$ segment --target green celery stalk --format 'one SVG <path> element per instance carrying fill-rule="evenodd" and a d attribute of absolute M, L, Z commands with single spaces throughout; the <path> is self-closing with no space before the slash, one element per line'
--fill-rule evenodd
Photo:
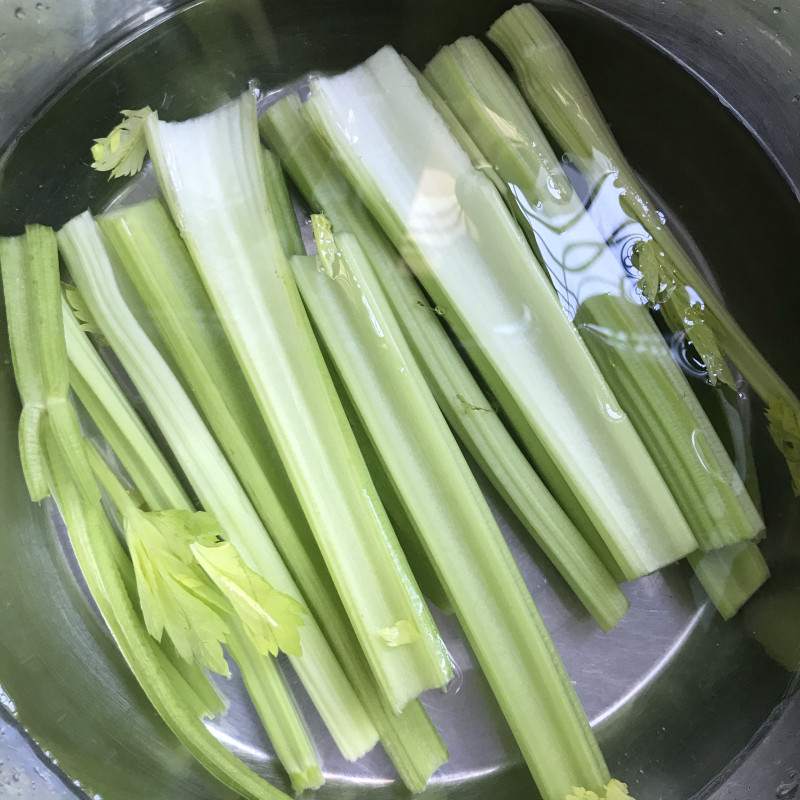
<path fill-rule="evenodd" d="M 440 50 L 425 71 L 483 151 L 497 167 L 499 175 L 513 188 L 514 208 L 531 244 L 537 248 L 581 334 L 618 400 L 632 421 L 676 499 L 703 551 L 724 547 L 755 536 L 764 526 L 731 460 L 646 310 L 624 298 L 623 272 L 581 203 L 520 93 L 484 45 L 473 38 L 464 38 Z M 736 591 L 739 599 L 762 584 L 768 572 L 757 548 L 735 546 L 712 557 L 694 556 L 689 561 L 700 564 L 701 579 L 723 614 L 733 605 L 728 598 Z M 591 258 L 584 266 L 565 268 L 569 250 L 595 242 Z M 736 576 L 727 588 L 714 579 L 728 562 Z M 743 549 L 752 553 L 748 561 L 738 557 Z"/>
<path fill-rule="evenodd" d="M 262 655 L 250 645 L 248 637 L 238 623 L 232 620 L 231 636 L 227 644 L 229 652 L 238 665 L 247 691 L 282 764 L 289 774 L 293 791 L 299 793 L 307 789 L 318 789 L 324 782 L 320 763 L 304 721 L 294 703 L 291 692 L 274 658 Z"/>
<path fill-rule="evenodd" d="M 336 256 L 325 258 L 296 257 L 291 261 L 303 298 L 330 351 L 349 394 L 445 588 L 472 647 L 545 799 L 564 798 L 576 784 L 598 791 L 610 776 L 573 688 L 514 560 L 469 468 L 405 342 L 370 265 L 353 236 L 344 233 L 337 238 Z"/>
<path fill-rule="evenodd" d="M 764 527 L 731 462 L 645 308 L 625 299 L 624 273 L 583 206 L 521 95 L 486 47 L 474 38 L 465 38 L 440 50 L 425 71 L 489 158 L 498 165 L 498 173 L 513 189 L 524 228 L 536 244 L 555 284 L 563 280 L 562 304 L 570 311 L 581 334 L 618 400 L 633 422 L 692 529 L 701 549 L 713 549 L 752 537 Z M 594 243 L 592 260 L 584 266 L 565 268 L 566 255 L 551 258 L 557 250 Z M 713 438 L 715 454 L 709 465 L 708 445 L 698 451 L 698 437 Z M 695 416 L 702 415 L 702 433 L 695 436 Z"/>
<path fill-rule="evenodd" d="M 205 116 L 183 123 L 164 123 L 151 116 L 146 127 L 149 150 L 163 192 L 276 445 L 373 673 L 392 706 L 398 711 L 427 688 L 445 686 L 452 676 L 452 663 L 425 604 L 381 504 L 334 391 L 293 281 L 265 192 L 254 96 L 246 92 L 241 98 Z M 377 632 L 407 619 L 421 634 L 410 647 L 390 648 Z"/>
<path fill-rule="evenodd" d="M 163 454 L 154 442 L 147 448 L 137 446 L 138 441 L 152 441 L 151 437 L 141 419 L 124 395 L 117 382 L 79 325 L 68 302 L 62 298 L 62 312 L 69 365 L 70 385 L 142 495 L 151 509 L 180 508 L 192 508 L 189 498 L 177 479 Z"/>
<path fill-rule="evenodd" d="M 178 233 L 159 201 L 149 201 L 124 207 L 100 218 L 99 224 L 120 265 L 143 300 L 144 305 L 192 391 L 197 402 L 307 602 L 379 734 L 383 745 L 410 790 L 421 791 L 434 770 L 448 759 L 448 752 L 418 700 L 408 706 L 399 718 L 385 701 L 360 652 L 360 647 L 292 487 L 222 331 L 214 311 Z M 264 164 L 273 164 L 268 183 L 271 201 L 283 210 L 276 216 L 290 224 L 281 225 L 282 241 L 294 252 L 302 252 L 302 243 L 282 176 L 275 170 L 274 156 L 264 153 Z M 132 442 L 112 440 L 108 426 L 99 425 L 137 484 L 148 478 L 131 470 L 144 453 L 149 464 L 153 455 L 137 435 Z M 127 419 L 118 402 L 110 416 L 117 420 Z M 111 401 L 106 397 L 102 405 L 111 410 Z M 88 409 L 100 424 L 92 406 Z M 91 383 L 103 385 L 97 377 Z"/>
<path fill-rule="evenodd" d="M 311 130 L 297 97 L 290 95 L 268 109 L 260 121 L 261 132 L 281 156 L 296 184 L 313 208 L 328 215 L 337 231 L 352 232 L 365 250 L 426 380 L 448 421 L 482 470 L 604 630 L 612 628 L 626 612 L 629 604 L 615 582 L 553 498 L 497 416 L 405 265 L 333 162 L 329 149 Z"/>
<path fill-rule="evenodd" d="M 487 35 L 506 55 L 534 112 L 565 152 L 571 157 L 590 184 L 598 187 L 612 179 L 618 188 L 622 216 L 636 221 L 644 231 L 642 257 L 642 287 L 650 303 L 660 304 L 666 320 L 674 330 L 685 329 L 706 364 L 711 381 L 734 382 L 725 360 L 729 358 L 766 405 L 771 434 L 787 461 L 795 493 L 800 495 L 800 402 L 792 390 L 779 377 L 743 331 L 663 221 L 616 142 L 574 61 L 554 30 L 534 6 L 527 4 L 515 7 L 497 19 Z M 687 287 L 701 299 L 693 301 Z"/>
<path fill-rule="evenodd" d="M 35 338 L 34 321 L 31 315 L 34 299 L 31 295 L 35 291 L 27 274 L 28 264 L 32 259 L 40 257 L 34 250 L 42 237 L 35 235 L 0 239 L 0 257 L 12 361 L 17 385 L 22 401 L 22 409 L 18 430 L 19 447 L 23 472 L 30 497 L 34 503 L 50 495 L 40 438 L 40 424 L 46 409 L 46 405 L 37 349 L 28 345 Z"/>
<path fill-rule="evenodd" d="M 297 792 L 310 788 L 317 788 L 324 782 L 318 757 L 304 721 L 300 715 L 275 659 L 258 652 L 235 615 L 230 614 L 227 620 L 229 627 L 226 643 L 231 655 L 238 665 L 246 687 L 279 759 L 289 776 L 292 787 Z M 109 494 L 120 516 L 124 518 L 136 509 L 136 505 L 117 477 L 94 448 L 89 448 L 89 459 L 96 478 Z M 161 489 L 176 501 L 165 508 L 194 512 L 193 504 L 182 498 L 183 491 L 177 478 L 172 472 Z M 129 446 L 138 440 L 143 444 L 139 452 L 142 457 L 159 453 L 158 448 L 148 434 L 143 438 L 136 434 L 132 440 L 125 438 Z M 149 497 L 142 493 L 150 511 L 162 510 L 158 505 L 152 506 L 149 501 L 158 502 L 157 498 Z M 193 680 L 192 687 L 197 686 L 199 697 L 206 697 L 205 687 L 198 686 Z"/>
<path fill-rule="evenodd" d="M 97 224 L 87 212 L 67 223 L 58 234 L 59 247 L 92 315 L 140 393 L 204 507 L 214 515 L 225 533 L 250 568 L 262 575 L 273 587 L 306 605 L 301 594 L 233 471 L 176 377 L 137 322 L 124 300 L 117 285 L 113 267 L 105 250 Z M 377 734 L 313 617 L 307 614 L 301 631 L 302 657 L 291 656 L 290 660 L 342 752 L 347 758 L 357 758 L 374 745 Z"/>
<path fill-rule="evenodd" d="M 491 182 L 475 171 L 395 52 L 386 47 L 362 65 L 336 78 L 321 78 L 312 82 L 312 97 L 306 107 L 372 211 L 435 300 L 462 341 L 473 341 L 490 365 L 489 385 L 500 383 L 515 400 L 597 528 L 615 560 L 628 580 L 642 576 L 695 550 L 697 543 L 640 439 L 618 405 Z"/>
<path fill-rule="evenodd" d="M 264 182 L 269 207 L 274 220 L 284 254 L 288 257 L 295 255 L 304 255 L 306 251 L 283 173 L 279 158 L 271 151 L 263 148 L 262 155 Z"/>
<path fill-rule="evenodd" d="M 39 226 L 28 226 L 25 236 L 24 291 L 14 277 L 17 265 L 12 264 L 12 281 L 7 280 L 7 246 L 3 244 L 0 254 L 9 319 L 16 317 L 9 327 L 19 363 L 28 362 L 22 374 L 35 375 L 45 403 L 39 439 L 49 488 L 62 513 L 75 554 L 90 592 L 129 666 L 154 706 L 173 732 L 206 769 L 228 786 L 251 800 L 287 797 L 254 774 L 207 731 L 197 713 L 198 705 L 187 693 L 183 679 L 146 630 L 135 609 L 117 565 L 118 543 L 102 508 L 100 492 L 88 460 L 87 450 L 74 409 L 68 399 L 69 379 L 62 319 L 58 260 L 55 237 L 50 229 Z M 17 338 L 20 332 L 28 331 L 24 339 Z"/>

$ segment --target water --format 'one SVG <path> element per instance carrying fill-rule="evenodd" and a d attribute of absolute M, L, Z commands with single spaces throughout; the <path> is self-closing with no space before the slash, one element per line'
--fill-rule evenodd
<path fill-rule="evenodd" d="M 495 503 L 512 549 L 522 566 L 591 717 L 595 720 L 609 761 L 637 780 L 641 796 L 675 799 L 690 796 L 734 759 L 786 689 L 788 678 L 747 635 L 739 619 L 726 626 L 708 609 L 697 585 L 680 566 L 626 588 L 635 606 L 619 630 L 605 637 L 575 607 L 566 588 L 500 502 Z M 646 185 L 655 189 L 670 224 L 684 230 L 683 240 L 700 251 L 721 283 L 730 306 L 779 370 L 796 378 L 793 329 L 800 278 L 792 266 L 800 249 L 800 216 L 793 196 L 768 159 L 729 110 L 673 62 L 620 29 L 579 13 L 553 16 L 590 81 L 622 147 Z M 6 233 L 32 218 L 58 225 L 85 207 L 89 195 L 100 209 L 118 189 L 86 168 L 86 150 L 91 138 L 107 130 L 119 107 L 137 108 L 170 96 L 169 114 L 179 118 L 213 107 L 225 93 L 237 93 L 255 76 L 266 93 L 312 69 L 337 70 L 367 55 L 390 36 L 421 65 L 443 41 L 484 28 L 490 19 L 441 20 L 438 11 L 421 9 L 411 28 L 403 28 L 392 9 L 359 22 L 339 40 L 343 22 L 320 4 L 301 26 L 287 16 L 267 20 L 252 7 L 232 13 L 223 3 L 208 2 L 163 27 L 158 38 L 145 38 L 106 62 L 102 77 L 88 76 L 51 108 L 10 157 L 0 200 L 0 224 Z M 71 707 L 69 718 L 58 717 L 66 686 L 32 685 L 23 669 L 3 680 L 26 720 L 26 709 L 37 708 L 37 725 L 46 727 L 54 754 L 70 753 L 76 735 L 86 747 L 70 764 L 71 777 L 100 788 L 107 797 L 130 796 L 124 758 L 103 746 L 112 737 L 168 777 L 161 790 L 148 783 L 147 796 L 187 797 L 171 740 L 159 729 L 151 732 L 149 711 L 132 700 L 136 691 L 110 679 L 126 672 L 116 661 L 92 661 L 111 698 Z M 452 748 L 453 760 L 441 783 L 469 780 L 479 794 L 510 799 L 529 789 L 517 753 L 467 649 L 457 628 L 446 630 L 461 669 L 460 682 L 447 694 L 425 699 Z M 756 440 L 773 562 L 779 564 L 794 520 L 786 512 L 785 480 L 759 423 Z M 14 569 L 18 591 L 51 581 L 52 562 L 30 560 L 8 535 L 0 545 L 0 557 Z M 335 780 L 326 797 L 336 798 L 337 782 L 351 784 L 354 796 L 360 781 L 391 781 L 391 771 L 381 754 L 374 754 L 365 774 L 331 756 L 329 772 Z M 258 723 L 243 701 L 236 705 L 229 722 L 242 718 L 242 749 L 259 747 Z M 10 628 L 2 633 L 10 652 L 48 635 L 29 620 L 22 640 Z M 60 603 L 76 632 L 87 628 L 80 606 Z M 0 586 L 0 602 L 30 614 L 4 586 Z M 23 518 L 9 501 L 8 528 Z M 38 615 L 48 611 L 48 597 L 36 596 Z M 119 726 L 119 709 L 125 709 L 126 726 Z M 64 664 L 83 661 L 64 654 Z"/>

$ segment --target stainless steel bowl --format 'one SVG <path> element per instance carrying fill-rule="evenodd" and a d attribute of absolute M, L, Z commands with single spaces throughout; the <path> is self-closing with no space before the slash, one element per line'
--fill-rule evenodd
<path fill-rule="evenodd" d="M 796 391 L 800 388 L 800 369 L 795 347 L 800 331 L 800 205 L 800 5 L 779 0 L 550 0 L 542 6 L 574 52 L 632 164 L 657 192 L 686 243 L 704 256 L 734 314 Z M 0 164 L 0 234 L 17 233 L 27 220 L 59 225 L 88 205 L 98 211 L 120 190 L 88 167 L 88 144 L 114 124 L 119 109 L 150 105 L 177 120 L 209 109 L 256 77 L 265 90 L 297 80 L 308 71 L 336 71 L 354 64 L 388 41 L 421 65 L 442 45 L 463 34 L 481 34 L 509 4 L 503 0 L 397 0 L 378 4 L 353 0 L 208 0 L 190 5 L 140 0 L 125 4 L 18 0 L 0 7 L 0 142 L 7 142 Z M 765 547 L 774 578 L 746 610 L 724 624 L 681 564 L 626 587 L 634 608 L 618 629 L 605 637 L 577 606 L 562 581 L 490 494 L 615 774 L 628 781 L 638 799 L 788 800 L 797 792 L 800 767 L 800 707 L 794 675 L 767 654 L 760 642 L 775 619 L 775 596 L 799 585 L 800 551 L 798 508 L 755 404 L 745 406 L 745 432 L 753 440 L 769 534 Z M 150 708 L 83 591 L 55 512 L 28 503 L 17 458 L 16 423 L 19 408 L 3 325 L 0 335 L 0 497 L 4 521 L 0 546 L 0 797 L 40 800 L 98 794 L 107 800 L 208 800 L 233 797 L 195 765 Z M 439 618 L 460 669 L 451 691 L 425 700 L 453 754 L 425 796 L 508 800 L 537 795 L 510 735 L 453 619 Z M 332 742 L 319 735 L 329 783 L 315 795 L 322 800 L 406 797 L 380 751 L 355 765 L 337 759 Z M 281 784 L 283 779 L 254 714 L 235 681 L 226 687 L 232 710 L 214 729 L 252 767 Z"/>

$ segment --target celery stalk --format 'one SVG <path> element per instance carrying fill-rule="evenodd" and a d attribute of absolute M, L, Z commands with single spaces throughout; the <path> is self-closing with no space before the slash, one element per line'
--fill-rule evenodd
<path fill-rule="evenodd" d="M 661 332 L 645 310 L 622 297 L 595 295 L 582 302 L 575 319 L 590 350 L 654 458 L 705 551 L 732 544 L 729 538 L 751 539 L 763 531 L 764 525 L 723 445 L 663 340 Z"/>
<path fill-rule="evenodd" d="M 340 235 L 336 256 L 319 264 L 314 258 L 294 258 L 292 264 L 301 292 L 337 366 L 353 402 L 445 588 L 472 647 L 544 797 L 563 799 L 576 784 L 599 790 L 609 779 L 607 768 L 566 673 L 514 560 L 469 468 L 403 338 L 368 260 L 351 234 Z"/>
<path fill-rule="evenodd" d="M 299 297 L 268 204 L 264 185 L 254 97 L 250 93 L 210 114 L 184 123 L 164 123 L 151 117 L 147 124 L 148 145 L 159 183 L 277 447 L 368 662 L 389 702 L 398 711 L 425 689 L 444 686 L 452 675 L 452 664 L 389 523 L 330 382 Z M 377 632 L 405 618 L 421 632 L 419 638 L 407 648 L 389 648 Z"/>
<path fill-rule="evenodd" d="M 267 110 L 260 122 L 262 133 L 281 156 L 296 183 L 313 208 L 326 214 L 338 231 L 353 233 L 365 250 L 427 382 L 448 421 L 475 460 L 593 616 L 606 631 L 619 621 L 629 606 L 625 596 L 542 483 L 490 405 L 435 314 L 390 242 L 377 226 L 334 163 L 326 146 L 311 130 L 296 97 L 286 97 Z"/>
<path fill-rule="evenodd" d="M 696 550 L 696 541 L 632 425 L 618 405 L 491 182 L 475 171 L 395 52 L 386 47 L 362 65 L 336 78 L 321 78 L 312 82 L 311 114 L 366 202 L 435 300 L 462 340 L 473 340 L 544 443 L 548 453 L 585 508 L 626 577 L 634 579 Z"/>
<path fill-rule="evenodd" d="M 25 235 L 25 292 L 16 295 L 25 305 L 8 304 L 9 317 L 20 315 L 9 327 L 13 338 L 26 329 L 18 323 L 27 319 L 31 323 L 26 340 L 16 342 L 17 358 L 29 361 L 22 373 L 35 376 L 45 403 L 40 434 L 42 453 L 49 488 L 64 518 L 73 549 L 90 592 L 130 668 L 160 715 L 181 741 L 207 770 L 221 781 L 251 800 L 287 797 L 254 774 L 211 735 L 197 715 L 198 705 L 180 687 L 184 680 L 145 629 L 128 594 L 115 560 L 119 545 L 102 508 L 100 493 L 88 460 L 86 445 L 74 410 L 68 399 L 69 379 L 62 319 L 56 239 L 50 229 L 31 225 Z M 0 264 L 7 290 L 7 249 L 5 243 L 0 250 Z"/>
<path fill-rule="evenodd" d="M 138 324 L 124 301 L 117 285 L 113 267 L 104 248 L 98 226 L 87 212 L 68 222 L 58 234 L 59 245 L 67 265 L 95 319 L 143 398 L 204 507 L 212 513 L 250 568 L 262 575 L 275 588 L 305 604 L 297 587 L 240 483 L 174 374 Z M 357 758 L 375 744 L 376 732 L 312 616 L 308 615 L 301 631 L 302 657 L 289 657 L 338 745 L 347 758 Z"/>
<path fill-rule="evenodd" d="M 46 408 L 46 401 L 39 362 L 39 353 L 31 343 L 35 341 L 34 321 L 32 315 L 35 299 L 31 296 L 35 290 L 27 273 L 29 262 L 36 256 L 32 251 L 39 236 L 33 235 L 0 239 L 0 258 L 12 361 L 16 381 L 22 402 L 22 410 L 19 422 L 18 437 L 21 461 L 27 488 L 32 501 L 37 502 L 49 495 L 49 489 L 41 444 L 40 427 Z"/>
<path fill-rule="evenodd" d="M 532 245 L 538 249 L 565 306 L 572 314 L 581 334 L 624 410 L 628 413 L 683 512 L 702 550 L 724 547 L 754 537 L 764 525 L 718 437 L 646 310 L 620 296 L 624 289 L 622 269 L 582 205 L 520 93 L 484 45 L 469 37 L 441 49 L 425 70 L 465 127 L 452 133 L 459 139 L 462 129 L 471 132 L 487 158 L 497 165 L 498 173 L 514 191 L 513 207 Z M 718 586 L 724 563 L 739 564 L 731 586 L 738 587 L 739 597 L 761 585 L 767 573 L 757 548 L 748 561 L 738 557 L 743 548 L 734 545 L 729 552 L 706 558 L 698 554 L 689 560 L 701 564 L 701 579 L 723 614 L 733 604 L 726 599 L 734 592 Z M 588 248 L 592 256 L 584 265 L 566 268 L 570 249 Z"/>
<path fill-rule="evenodd" d="M 238 665 L 247 691 L 282 764 L 289 774 L 292 787 L 295 792 L 319 788 L 324 782 L 320 764 L 304 722 L 292 700 L 291 692 L 274 658 L 262 655 L 253 648 L 241 627 L 234 621 L 232 625 L 232 635 L 227 644 L 229 652 Z"/>
<path fill-rule="evenodd" d="M 647 299 L 660 305 L 672 329 L 685 329 L 707 366 L 710 379 L 734 383 L 724 358 L 729 358 L 766 405 L 771 434 L 787 461 L 795 493 L 800 494 L 800 401 L 754 346 L 689 257 L 656 210 L 618 146 L 584 80 L 563 43 L 544 17 L 530 3 L 513 8 L 496 21 L 487 35 L 508 57 L 528 102 L 559 145 L 573 160 L 593 187 L 613 180 L 618 189 L 622 216 L 638 222 L 643 232 L 643 242 L 655 245 L 646 249 L 652 263 L 641 265 Z"/>
<path fill-rule="evenodd" d="M 163 454 L 155 443 L 138 415 L 125 397 L 116 381 L 79 325 L 67 301 L 62 299 L 62 312 L 69 365 L 70 385 L 144 498 L 149 507 L 154 509 L 175 508 L 193 508 L 190 501 Z M 141 447 L 139 441 L 147 441 L 151 446 Z"/>
<path fill-rule="evenodd" d="M 238 665 L 248 692 L 280 761 L 287 772 L 293 789 L 298 792 L 308 788 L 318 788 L 323 781 L 319 760 L 305 724 L 296 707 L 291 693 L 273 657 L 261 655 L 255 648 L 236 617 L 231 614 L 227 621 L 230 627 L 226 642 L 229 652 Z M 170 470 L 156 494 L 152 490 L 153 480 L 145 481 L 142 496 L 150 511 L 178 509 L 194 512 L 194 507 L 185 495 L 177 478 Z M 94 448 L 90 446 L 89 457 L 95 476 L 110 496 L 119 514 L 124 518 L 133 502 L 117 477 Z M 121 449 L 125 454 L 136 453 L 137 460 L 159 462 L 160 450 L 147 432 L 132 428 L 129 435 L 116 435 L 114 439 L 126 446 Z M 214 699 L 208 696 L 209 685 L 202 672 L 188 670 L 192 687 L 207 704 Z M 121 392 L 113 410 L 126 409 L 124 416 L 136 416 Z M 185 674 L 187 662 L 178 657 L 176 667 Z M 161 505 L 164 495 L 168 503 Z M 71 326 L 65 319 L 65 329 Z M 108 396 L 113 398 L 114 392 L 109 391 Z M 205 683 L 197 683 L 200 677 Z"/>
<path fill-rule="evenodd" d="M 378 732 L 384 746 L 406 785 L 413 791 L 421 791 L 434 770 L 448 759 L 447 751 L 421 705 L 415 701 L 398 717 L 382 699 L 381 693 L 360 653 L 359 645 L 296 496 L 225 339 L 216 316 L 175 227 L 158 200 L 120 208 L 98 221 L 121 266 L 137 291 L 193 394 L 296 582 Z M 282 205 L 282 241 L 295 253 L 303 246 L 282 176 L 275 169 L 274 156 L 264 153 L 264 164 L 272 163 L 268 188 L 273 201 Z M 99 426 L 120 456 L 137 484 L 141 482 L 128 465 L 135 462 L 144 448 L 139 437 L 133 443 L 112 441 L 108 429 Z M 124 420 L 125 414 L 118 409 L 111 416 Z"/>

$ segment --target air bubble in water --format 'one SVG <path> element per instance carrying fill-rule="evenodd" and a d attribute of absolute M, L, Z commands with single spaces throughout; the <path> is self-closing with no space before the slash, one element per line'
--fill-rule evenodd
<path fill-rule="evenodd" d="M 25 10 L 21 7 L 17 7 L 14 12 L 14 16 L 18 19 L 25 19 L 26 15 Z"/>

